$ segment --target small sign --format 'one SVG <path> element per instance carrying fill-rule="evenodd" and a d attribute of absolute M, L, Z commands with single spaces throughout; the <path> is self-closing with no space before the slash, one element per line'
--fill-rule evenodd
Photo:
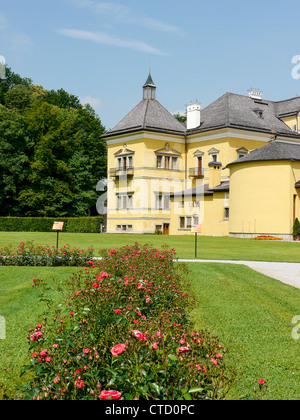
<path fill-rule="evenodd" d="M 193 227 L 192 225 L 191 232 L 196 233 L 201 233 L 201 225 L 194 225 Z"/>
<path fill-rule="evenodd" d="M 64 222 L 54 222 L 52 230 L 61 231 L 63 230 Z"/>

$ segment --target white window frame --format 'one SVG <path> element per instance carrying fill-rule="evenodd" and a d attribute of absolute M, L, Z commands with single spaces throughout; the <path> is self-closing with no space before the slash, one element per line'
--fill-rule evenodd
<path fill-rule="evenodd" d="M 133 193 L 121 193 L 117 194 L 117 210 L 129 210 L 133 208 Z"/>
<path fill-rule="evenodd" d="M 199 223 L 199 215 L 194 215 L 190 216 L 179 216 L 178 229 L 179 230 L 191 230 L 192 226 L 194 225 L 198 225 Z M 181 219 L 184 219 L 184 227 L 181 227 Z M 188 222 L 190 218 L 190 225 Z"/>
<path fill-rule="evenodd" d="M 158 169 L 177 170 L 178 170 L 179 166 L 179 161 L 178 156 L 172 156 L 174 155 L 160 153 L 156 155 L 156 168 Z M 160 164 L 159 162 L 160 160 Z"/>
<path fill-rule="evenodd" d="M 158 210 L 170 210 L 170 193 L 155 193 L 155 209 Z"/>

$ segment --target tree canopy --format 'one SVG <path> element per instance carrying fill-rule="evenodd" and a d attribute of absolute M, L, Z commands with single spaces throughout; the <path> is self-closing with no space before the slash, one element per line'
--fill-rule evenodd
<path fill-rule="evenodd" d="M 34 85 L 31 79 L 21 77 L 7 68 L 6 79 L 0 79 L 0 216 L 46 216 L 50 217 L 65 216 L 82 216 L 94 214 L 97 198 L 96 187 L 98 180 L 106 176 L 106 146 L 101 137 L 105 131 L 100 119 L 89 105 L 82 106 L 78 98 L 62 89 L 49 91 L 40 86 Z"/>

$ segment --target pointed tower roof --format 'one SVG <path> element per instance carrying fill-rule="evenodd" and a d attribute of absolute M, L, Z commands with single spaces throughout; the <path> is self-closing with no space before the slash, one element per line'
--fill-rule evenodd
<path fill-rule="evenodd" d="M 147 80 L 143 87 L 143 100 L 133 109 L 111 130 L 102 137 L 110 137 L 116 135 L 124 134 L 143 130 L 160 132 L 172 134 L 183 135 L 185 132 L 185 126 L 181 123 L 156 100 L 156 87 L 151 76 L 150 71 Z"/>
<path fill-rule="evenodd" d="M 156 86 L 153 81 L 150 71 L 149 70 L 149 74 L 147 79 L 143 87 L 152 86 L 152 87 L 156 87 Z"/>

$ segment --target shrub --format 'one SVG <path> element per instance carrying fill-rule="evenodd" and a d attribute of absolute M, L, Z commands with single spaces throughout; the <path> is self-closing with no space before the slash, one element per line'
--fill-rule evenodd
<path fill-rule="evenodd" d="M 226 351 L 216 337 L 212 337 L 207 331 L 195 331 L 191 329 L 188 315 L 196 300 L 188 292 L 188 286 L 185 282 L 187 268 L 173 264 L 174 250 L 159 250 L 136 244 L 118 249 L 102 251 L 103 258 L 100 262 L 88 261 L 85 268 L 70 278 L 66 285 L 65 301 L 49 316 L 44 318 L 44 322 L 34 327 L 28 335 L 30 362 L 23 370 L 32 372 L 32 380 L 24 388 L 19 398 L 36 399 L 82 400 L 93 399 L 145 399 L 149 400 L 204 399 L 223 399 L 234 380 L 234 373 L 225 367 L 224 358 Z M 39 287 L 43 282 L 33 283 Z"/>
<path fill-rule="evenodd" d="M 104 220 L 102 216 L 96 217 L 86 217 L 68 218 L 60 217 L 56 218 L 38 217 L 0 217 L 0 231 L 16 231 L 23 232 L 21 231 L 32 232 L 52 232 L 53 222 L 58 221 L 64 222 L 64 226 L 63 231 L 73 233 L 79 232 L 82 233 L 100 233 L 100 226 Z"/>
<path fill-rule="evenodd" d="M 298 218 L 296 218 L 293 225 L 293 236 L 294 238 L 299 237 L 300 237 L 300 223 Z"/>
<path fill-rule="evenodd" d="M 0 248 L 0 266 L 79 266 L 84 266 L 87 259 L 92 258 L 94 253 L 92 245 L 86 251 L 78 248 L 71 248 L 69 244 L 63 246 L 58 248 L 49 245 L 43 246 L 34 244 L 34 241 L 29 241 L 25 242 L 20 242 L 19 247 L 15 250 L 11 245 L 4 248 Z"/>

